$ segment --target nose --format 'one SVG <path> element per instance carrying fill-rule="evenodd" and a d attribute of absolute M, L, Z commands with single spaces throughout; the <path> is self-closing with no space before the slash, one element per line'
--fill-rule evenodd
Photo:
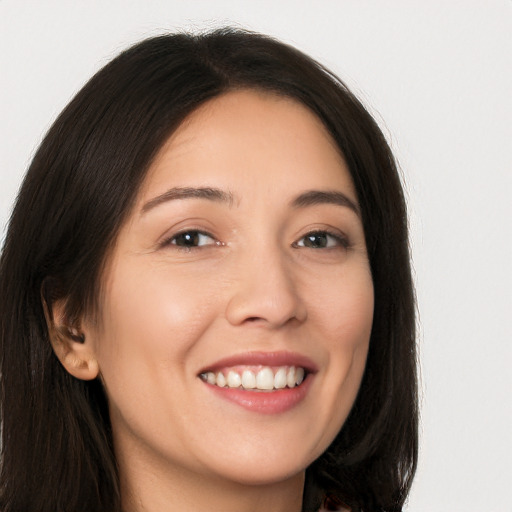
<path fill-rule="evenodd" d="M 272 254 L 257 251 L 245 258 L 243 262 L 239 262 L 239 270 L 232 286 L 233 291 L 226 307 L 226 318 L 231 324 L 236 326 L 246 323 L 260 324 L 272 328 L 278 328 L 287 324 L 304 322 L 307 317 L 306 305 L 298 291 L 298 283 L 284 257 L 277 252 Z"/>

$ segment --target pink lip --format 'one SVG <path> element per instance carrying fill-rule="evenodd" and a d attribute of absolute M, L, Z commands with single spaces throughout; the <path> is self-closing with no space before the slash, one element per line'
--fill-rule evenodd
<path fill-rule="evenodd" d="M 310 388 L 314 375 L 310 373 L 299 386 L 292 388 L 287 388 L 268 392 L 220 387 L 204 383 L 211 392 L 222 398 L 240 406 L 250 411 L 265 414 L 276 414 L 285 412 L 291 409 L 300 403 L 306 396 Z"/>
<path fill-rule="evenodd" d="M 284 366 L 290 366 L 303 367 L 309 373 L 316 373 L 318 369 L 314 362 L 308 357 L 300 354 L 284 351 L 278 351 L 274 352 L 248 352 L 227 357 L 217 361 L 203 368 L 199 374 L 209 371 L 215 372 L 227 367 L 244 366 L 267 366 L 271 367 Z"/>
<path fill-rule="evenodd" d="M 312 360 L 306 356 L 299 354 L 283 351 L 277 352 L 251 352 L 232 356 L 219 360 L 203 369 L 199 374 L 210 371 L 216 372 L 226 368 L 231 368 L 239 366 L 267 366 L 271 367 L 288 366 L 303 367 L 306 371 L 306 378 L 299 386 L 271 391 L 260 391 L 239 389 L 215 386 L 203 381 L 205 386 L 213 393 L 222 398 L 253 412 L 268 414 L 276 414 L 285 412 L 296 406 L 306 397 L 318 368 Z"/>

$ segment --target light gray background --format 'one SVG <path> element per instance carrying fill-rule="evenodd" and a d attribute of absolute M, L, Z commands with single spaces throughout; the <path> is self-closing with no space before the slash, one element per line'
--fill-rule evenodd
<path fill-rule="evenodd" d="M 512 2 L 508 0 L 416 0 L 260 1 L 210 0 L 199 1 L 41 0 L 0 0 L 0 236 L 4 236 L 7 219 L 23 174 L 40 139 L 57 114 L 91 74 L 133 41 L 165 30 L 209 28 L 228 23 L 272 34 L 311 54 L 339 74 L 355 90 L 375 114 L 388 137 L 404 171 L 410 205 L 413 251 L 420 316 L 420 347 L 422 375 L 422 430 L 420 463 L 408 510 L 416 512 L 511 511 L 512 453 L 512 295 L 511 120 L 512 77 L 510 73 Z"/>

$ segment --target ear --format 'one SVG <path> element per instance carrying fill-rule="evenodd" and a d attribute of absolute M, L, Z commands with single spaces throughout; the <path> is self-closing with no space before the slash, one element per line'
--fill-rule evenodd
<path fill-rule="evenodd" d="M 70 374 L 79 379 L 84 380 L 94 380 L 99 374 L 99 365 L 95 355 L 94 344 L 92 338 L 87 336 L 76 323 L 71 321 L 66 315 L 66 300 L 58 300 L 49 306 L 42 293 L 42 301 L 49 334 L 50 341 L 54 352 L 63 366 Z"/>

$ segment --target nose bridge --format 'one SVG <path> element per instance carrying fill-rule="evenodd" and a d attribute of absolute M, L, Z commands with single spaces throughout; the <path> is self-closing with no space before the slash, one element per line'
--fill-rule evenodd
<path fill-rule="evenodd" d="M 279 327 L 293 320 L 300 322 L 304 321 L 306 317 L 306 309 L 297 287 L 297 283 L 293 275 L 292 263 L 282 249 L 277 244 L 268 242 L 260 244 L 258 250 L 254 246 L 248 247 L 242 251 L 237 263 L 236 278 L 233 282 L 232 293 L 227 305 L 226 315 L 229 322 L 234 325 L 258 321 L 272 327 Z"/>

